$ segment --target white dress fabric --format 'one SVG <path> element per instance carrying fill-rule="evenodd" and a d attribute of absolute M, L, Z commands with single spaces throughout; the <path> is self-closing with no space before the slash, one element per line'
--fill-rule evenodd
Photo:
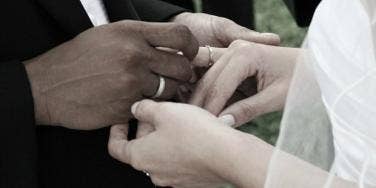
<path fill-rule="evenodd" d="M 376 185 L 376 69 L 375 52 L 374 44 L 376 37 L 373 32 L 375 28 L 373 24 L 373 20 L 365 10 L 365 6 L 370 9 L 371 4 L 364 4 L 358 0 L 330 0 L 324 2 L 317 11 L 308 39 L 309 44 L 317 63 L 315 66 L 316 77 L 321 89 L 323 102 L 329 114 L 332 124 L 335 153 L 335 160 L 333 166 L 333 171 L 339 176 L 352 181 L 357 181 L 362 178 L 369 184 Z M 376 12 L 376 6 L 372 10 Z"/>
<path fill-rule="evenodd" d="M 328 176 L 319 182 L 312 182 L 306 177 L 299 177 L 322 187 L 331 187 L 334 176 L 353 182 L 359 187 L 376 186 L 376 47 L 376 0 L 323 0 L 316 11 L 303 47 L 302 55 L 297 59 L 297 66 L 285 109 L 278 143 L 270 164 L 266 187 L 286 187 L 286 181 L 283 174 L 289 171 L 283 164 L 281 151 L 292 154 L 328 172 Z M 308 175 L 301 172 L 301 176 Z"/>

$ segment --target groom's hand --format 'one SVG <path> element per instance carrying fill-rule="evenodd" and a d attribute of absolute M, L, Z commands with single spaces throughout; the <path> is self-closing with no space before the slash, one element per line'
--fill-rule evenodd
<path fill-rule="evenodd" d="M 184 24 L 189 27 L 189 28 L 197 38 L 199 41 L 201 46 L 210 45 L 216 47 L 227 47 L 234 41 L 239 39 L 244 40 L 251 42 L 273 45 L 280 45 L 280 39 L 278 35 L 270 33 L 260 33 L 243 27 L 228 19 L 207 14 L 199 13 L 183 13 L 174 17 L 172 21 L 176 23 Z"/>
<path fill-rule="evenodd" d="M 75 38 L 35 58 L 25 62 L 26 68 L 31 84 L 34 99 L 36 120 L 38 124 L 51 125 L 58 125 L 74 129 L 95 129 L 114 124 L 125 123 L 131 118 L 130 109 L 131 104 L 143 98 L 152 96 L 156 93 L 159 83 L 158 74 L 166 78 L 166 89 L 161 98 L 166 99 L 174 95 L 179 82 L 185 82 L 190 80 L 192 72 L 189 60 L 194 58 L 198 50 L 198 42 L 186 26 L 170 23 L 166 24 L 129 21 L 123 21 L 87 30 Z M 159 50 L 155 47 L 165 47 L 184 52 L 184 56 Z"/>

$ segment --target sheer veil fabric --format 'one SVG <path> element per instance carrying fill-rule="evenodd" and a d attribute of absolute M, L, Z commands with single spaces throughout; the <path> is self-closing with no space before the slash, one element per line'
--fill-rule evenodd
<path fill-rule="evenodd" d="M 279 139 L 270 163 L 265 187 L 302 187 L 303 183 L 312 184 L 316 187 L 331 187 L 335 181 L 333 177 L 337 176 L 352 182 L 358 187 L 376 186 L 376 61 L 375 57 L 376 51 L 376 0 L 323 0 L 317 9 L 304 44 L 302 53 L 298 59 L 297 65 L 284 112 Z M 317 171 L 308 174 L 299 171 L 300 167 L 291 169 L 286 163 L 287 158 L 299 158 L 317 167 Z M 296 185 L 286 184 L 293 177 Z M 294 174 L 289 177 L 285 174 Z M 322 169 L 329 173 L 323 173 Z"/>

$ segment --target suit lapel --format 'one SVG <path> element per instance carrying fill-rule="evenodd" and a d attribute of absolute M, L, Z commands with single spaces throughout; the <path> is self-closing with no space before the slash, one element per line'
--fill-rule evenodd
<path fill-rule="evenodd" d="M 36 0 L 58 23 L 66 32 L 74 36 L 84 31 L 93 26 L 84 8 L 79 0 Z M 108 15 L 111 22 L 127 19 L 140 20 L 140 19 L 131 1 L 132 0 L 103 0 Z"/>
<path fill-rule="evenodd" d="M 36 0 L 58 23 L 66 32 L 74 36 L 93 26 L 84 8 L 79 0 Z"/>

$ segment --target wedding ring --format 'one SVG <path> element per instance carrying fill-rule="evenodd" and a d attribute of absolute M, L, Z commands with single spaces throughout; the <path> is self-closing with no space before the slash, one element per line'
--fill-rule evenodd
<path fill-rule="evenodd" d="M 159 75 L 159 80 L 160 80 L 159 82 L 159 86 L 155 95 L 150 98 L 154 99 L 159 98 L 163 93 L 165 89 L 166 83 L 165 79 L 163 79 L 165 78 Z"/>
<path fill-rule="evenodd" d="M 210 45 L 209 45 L 204 46 L 208 49 L 209 53 L 209 62 L 208 66 L 211 67 L 214 63 L 214 59 L 213 54 L 214 56 L 213 49 Z"/>

